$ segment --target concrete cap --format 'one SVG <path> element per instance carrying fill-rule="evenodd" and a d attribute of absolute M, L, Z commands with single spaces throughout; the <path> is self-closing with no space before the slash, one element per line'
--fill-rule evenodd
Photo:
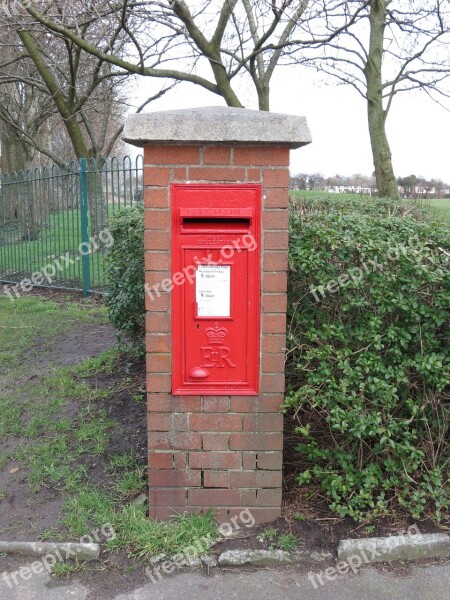
<path fill-rule="evenodd" d="M 205 107 L 135 114 L 129 116 L 126 120 L 123 137 L 126 142 L 138 146 L 142 146 L 149 143 L 176 144 L 204 144 L 283 145 L 296 148 L 309 144 L 312 140 L 305 117 L 238 108 L 213 106 Z"/>

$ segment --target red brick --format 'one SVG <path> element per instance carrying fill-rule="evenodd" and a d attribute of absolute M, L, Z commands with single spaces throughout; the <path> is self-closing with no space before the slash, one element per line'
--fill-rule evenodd
<path fill-rule="evenodd" d="M 266 354 L 268 353 L 262 355 L 262 371 L 266 373 L 284 373 L 285 369 L 285 354 Z"/>
<path fill-rule="evenodd" d="M 285 382 L 285 378 L 284 373 L 269 374 L 263 373 L 261 377 L 261 389 L 265 392 L 277 392 L 281 393 L 284 392 Z"/>
<path fill-rule="evenodd" d="M 171 392 L 171 376 L 168 374 L 147 374 L 146 382 L 147 388 L 147 392 Z"/>
<path fill-rule="evenodd" d="M 187 168 L 185 167 L 176 167 L 171 170 L 172 176 L 172 181 L 183 182 L 187 181 Z"/>
<path fill-rule="evenodd" d="M 199 164 L 200 158 L 200 148 L 197 146 L 187 146 L 170 144 L 166 145 L 158 145 L 146 146 L 144 153 L 144 165 L 153 164 L 170 165 L 193 164 Z"/>
<path fill-rule="evenodd" d="M 164 506 L 149 506 L 148 513 L 148 518 L 154 520 L 159 521 L 163 521 L 167 520 L 177 514 L 183 514 L 183 512 L 187 511 L 189 507 L 183 506 L 179 507 L 173 506 L 169 508 Z"/>
<path fill-rule="evenodd" d="M 258 469 L 273 470 L 282 470 L 283 457 L 282 452 L 261 452 L 257 454 L 257 465 Z"/>
<path fill-rule="evenodd" d="M 249 146 L 247 147 L 236 147 L 234 150 L 234 164 L 272 166 L 289 166 L 289 148 L 270 146 Z"/>
<path fill-rule="evenodd" d="M 237 488 L 280 488 L 282 484 L 282 475 L 281 471 L 256 471 L 246 471 L 230 472 L 230 486 L 232 489 Z"/>
<path fill-rule="evenodd" d="M 240 490 L 241 496 L 241 504 L 247 507 L 250 507 L 251 511 L 253 506 L 256 506 L 257 501 L 256 494 L 256 489 L 242 489 Z"/>
<path fill-rule="evenodd" d="M 256 182 L 261 183 L 262 181 L 262 173 L 261 169 L 257 169 L 247 168 L 246 181 L 251 182 Z"/>
<path fill-rule="evenodd" d="M 242 431 L 242 419 L 240 415 L 222 414 L 194 414 L 190 416 L 189 425 L 190 430 L 197 431 L 204 431 L 208 432 L 213 431 Z"/>
<path fill-rule="evenodd" d="M 263 229 L 268 230 L 281 230 L 285 231 L 288 227 L 288 209 L 284 210 L 264 210 L 263 213 L 262 224 L 263 222 Z"/>
<path fill-rule="evenodd" d="M 172 468 L 173 464 L 173 453 L 169 452 L 149 452 L 148 457 L 148 462 L 149 468 L 158 469 L 168 469 Z"/>
<path fill-rule="evenodd" d="M 230 411 L 238 413 L 253 413 L 258 412 L 259 408 L 259 397 L 255 396 L 232 396 L 230 403 Z"/>
<path fill-rule="evenodd" d="M 170 264 L 171 264 L 169 252 L 154 251 L 145 252 L 144 258 L 145 262 L 145 269 L 148 271 L 159 271 L 166 272 L 166 277 L 170 275 Z M 274 269 L 266 269 L 269 270 L 276 270 Z"/>
<path fill-rule="evenodd" d="M 162 354 L 148 353 L 146 356 L 147 373 L 171 373 L 171 354 Z"/>
<path fill-rule="evenodd" d="M 212 434 L 204 433 L 202 436 L 202 450 L 229 450 L 229 434 L 218 434 L 216 433 Z"/>
<path fill-rule="evenodd" d="M 157 188 L 146 187 L 144 190 L 144 200 L 145 208 L 169 208 L 169 191 L 167 187 Z"/>
<path fill-rule="evenodd" d="M 231 162 L 231 148 L 226 146 L 215 146 L 211 147 L 204 147 L 204 159 L 203 161 L 205 165 L 211 164 L 220 165 L 229 165 Z"/>
<path fill-rule="evenodd" d="M 257 454 L 254 452 L 243 452 L 242 455 L 242 468 L 246 470 L 249 470 L 256 469 L 256 464 Z"/>
<path fill-rule="evenodd" d="M 187 453 L 185 452 L 175 452 L 173 456 L 173 462 L 174 468 L 181 470 L 181 469 L 185 469 L 187 464 Z"/>
<path fill-rule="evenodd" d="M 166 312 L 147 312 L 146 317 L 146 333 L 166 333 L 170 332 L 170 315 Z"/>
<path fill-rule="evenodd" d="M 273 412 L 277 413 L 281 411 L 281 406 L 284 400 L 284 393 L 280 392 L 279 394 L 266 394 L 262 395 L 260 399 L 259 410 L 260 413 L 268 413 Z"/>
<path fill-rule="evenodd" d="M 168 186 L 170 182 L 170 169 L 162 167 L 144 167 L 144 186 Z"/>
<path fill-rule="evenodd" d="M 186 490 L 184 489 L 171 488 L 165 489 L 166 488 L 154 489 L 150 488 L 149 495 L 149 505 L 152 506 L 162 505 L 167 507 L 180 506 L 186 503 Z"/>
<path fill-rule="evenodd" d="M 199 449 L 201 448 L 201 438 L 200 434 L 191 432 L 175 432 L 149 432 L 148 437 L 148 444 L 150 449 L 171 449 L 175 450 L 178 449 L 182 450 Z"/>
<path fill-rule="evenodd" d="M 203 484 L 205 488 L 229 488 L 229 471 L 208 471 L 208 470 L 204 472 L 204 480 Z M 200 471 L 191 471 L 194 473 L 198 473 L 200 476 Z"/>
<path fill-rule="evenodd" d="M 274 432 L 283 431 L 284 415 L 280 413 L 271 413 L 267 414 L 258 414 L 258 431 L 264 432 L 265 431 L 270 432 L 270 431 Z"/>
<path fill-rule="evenodd" d="M 287 189 L 283 188 L 267 188 L 264 190 L 263 205 L 265 209 L 278 208 L 283 208 L 287 209 L 289 204 L 289 193 Z"/>
<path fill-rule="evenodd" d="M 150 231 L 148 230 L 144 232 L 144 246 L 145 250 L 168 250 L 170 247 L 170 231 Z"/>
<path fill-rule="evenodd" d="M 262 330 L 263 336 L 270 334 L 284 334 L 286 331 L 286 317 L 285 313 L 279 313 L 275 314 L 267 313 L 263 313 L 262 320 Z"/>
<path fill-rule="evenodd" d="M 236 452 L 230 452 L 226 451 L 224 452 L 191 452 L 189 458 L 189 466 L 193 469 L 211 469 L 215 470 L 226 469 L 237 469 L 241 468 L 241 455 Z"/>
<path fill-rule="evenodd" d="M 191 181 L 212 181 L 220 182 L 222 181 L 227 182 L 244 181 L 245 177 L 245 169 L 241 168 L 225 167 L 208 167 L 193 167 L 189 168 L 189 174 L 188 176 Z"/>
<path fill-rule="evenodd" d="M 168 230 L 170 226 L 170 215 L 169 211 L 165 210 L 157 210 L 153 209 L 149 210 L 148 209 L 144 211 L 144 226 L 146 230 Z"/>
<path fill-rule="evenodd" d="M 285 313 L 287 309 L 287 295 L 283 293 L 276 293 L 272 294 L 263 294 L 262 299 L 262 306 L 263 312 L 270 313 Z"/>
<path fill-rule="evenodd" d="M 185 413 L 172 413 L 172 427 L 174 431 L 188 431 L 189 414 Z"/>
<path fill-rule="evenodd" d="M 193 487 L 201 485 L 201 471 L 166 469 L 151 469 L 148 471 L 149 483 L 149 487 L 163 487 L 167 488 L 178 487 Z"/>
<path fill-rule="evenodd" d="M 147 413 L 147 425 L 148 431 L 163 431 L 170 431 L 172 428 L 172 415 L 166 413 L 162 414 L 154 413 Z"/>
<path fill-rule="evenodd" d="M 169 310 L 170 306 L 170 294 L 166 293 L 160 295 L 154 292 L 151 287 L 147 287 L 145 295 L 145 307 L 147 311 L 155 311 L 164 312 Z"/>
<path fill-rule="evenodd" d="M 245 431 L 254 432 L 257 430 L 256 425 L 256 415 L 243 415 L 242 420 L 242 430 Z"/>
<path fill-rule="evenodd" d="M 283 352 L 286 348 L 286 337 L 285 333 L 283 334 L 267 334 L 263 335 L 262 340 L 262 349 L 263 353 L 265 352 L 272 353 Z"/>
<path fill-rule="evenodd" d="M 287 288 L 287 274 L 283 271 L 272 273 L 264 273 L 263 276 L 263 286 L 262 284 L 263 293 L 285 292 Z"/>
<path fill-rule="evenodd" d="M 203 408 L 203 412 L 208 413 L 213 412 L 211 413 L 222 412 L 228 412 L 229 408 L 229 397 L 225 396 L 221 396 L 217 397 L 213 396 L 204 396 L 202 404 Z"/>
<path fill-rule="evenodd" d="M 184 396 L 180 397 L 169 394 L 157 393 L 148 393 L 148 410 L 152 412 L 165 412 L 176 413 L 180 412 L 184 413 L 199 412 L 201 409 L 201 398 L 198 396 Z"/>
<path fill-rule="evenodd" d="M 289 168 L 283 169 L 265 169 L 263 173 L 263 179 L 265 187 L 274 188 L 289 188 L 290 183 L 290 179 Z"/>
<path fill-rule="evenodd" d="M 240 494 L 238 490 L 220 489 L 190 489 L 188 492 L 188 504 L 191 505 L 212 507 L 219 506 L 240 506 Z"/>
<path fill-rule="evenodd" d="M 155 270 L 149 270 L 151 271 L 146 271 L 145 276 L 145 281 L 146 287 L 145 289 L 150 291 L 155 296 L 155 287 L 162 293 L 167 293 L 162 290 L 160 285 L 162 281 L 168 277 L 168 272 L 164 270 L 157 271 Z"/>
<path fill-rule="evenodd" d="M 270 506 L 274 507 L 277 506 L 281 506 L 282 496 L 282 489 L 261 489 L 257 491 L 257 506 Z"/>
<path fill-rule="evenodd" d="M 148 333 L 146 336 L 146 349 L 148 353 L 159 353 L 170 352 L 171 348 L 171 338 L 169 334 L 162 334 Z"/>
<path fill-rule="evenodd" d="M 268 251 L 263 253 L 263 267 L 264 271 L 287 271 L 288 261 L 287 252 L 283 251 Z"/>
<path fill-rule="evenodd" d="M 230 448 L 233 450 L 282 450 L 283 438 L 282 433 L 232 433 L 230 436 Z"/>
<path fill-rule="evenodd" d="M 281 505 L 273 508 L 268 508 L 252 507 L 251 512 L 256 524 L 269 523 L 275 520 L 281 516 Z"/>
<path fill-rule="evenodd" d="M 288 246 L 288 231 L 265 231 L 264 234 L 264 250 L 287 250 Z M 146 245 L 146 250 L 150 247 Z"/>

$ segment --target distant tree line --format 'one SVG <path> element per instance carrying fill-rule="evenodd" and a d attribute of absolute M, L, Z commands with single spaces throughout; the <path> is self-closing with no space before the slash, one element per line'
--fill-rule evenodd
<path fill-rule="evenodd" d="M 343 176 L 338 174 L 326 177 L 321 173 L 299 173 L 291 177 L 290 183 L 291 189 L 300 190 L 306 190 L 347 192 L 378 194 L 376 179 L 374 175 L 370 176 L 361 174 L 354 174 L 350 176 Z M 398 177 L 397 182 L 399 196 L 405 198 L 421 198 L 436 197 L 436 198 L 448 196 L 450 192 L 450 184 L 446 183 L 440 179 L 433 178 L 427 179 L 421 176 L 411 175 L 405 177 Z"/>

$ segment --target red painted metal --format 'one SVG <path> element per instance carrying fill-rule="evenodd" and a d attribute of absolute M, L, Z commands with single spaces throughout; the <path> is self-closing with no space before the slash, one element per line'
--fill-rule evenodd
<path fill-rule="evenodd" d="M 260 286 L 261 186 L 250 184 L 219 185 L 185 184 L 172 184 L 171 188 L 172 230 L 172 393 L 182 395 L 257 395 L 259 380 Z"/>

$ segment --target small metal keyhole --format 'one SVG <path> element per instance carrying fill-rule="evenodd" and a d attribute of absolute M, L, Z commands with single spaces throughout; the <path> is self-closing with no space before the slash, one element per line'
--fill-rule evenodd
<path fill-rule="evenodd" d="M 200 325 L 198 323 L 197 325 L 197 329 L 200 329 Z"/>

